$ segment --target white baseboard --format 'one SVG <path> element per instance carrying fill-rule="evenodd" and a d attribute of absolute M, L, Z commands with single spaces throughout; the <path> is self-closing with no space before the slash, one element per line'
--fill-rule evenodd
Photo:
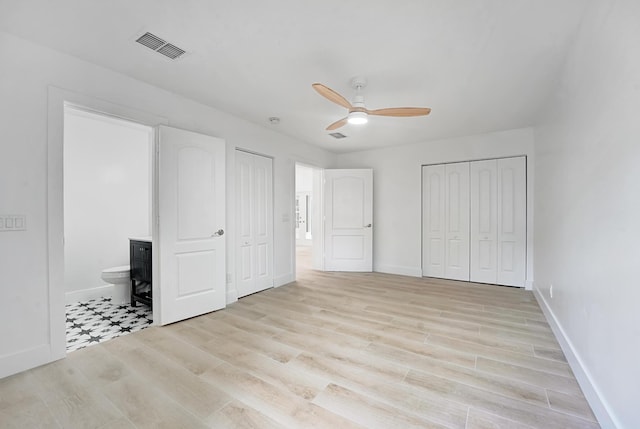
<path fill-rule="evenodd" d="M 525 282 L 525 290 L 533 291 L 533 287 L 534 283 L 533 280 L 528 280 L 528 278 Z"/>
<path fill-rule="evenodd" d="M 295 274 L 293 273 L 289 273 L 284 275 L 278 276 L 274 278 L 274 287 L 277 287 L 285 285 L 294 281 L 295 281 Z"/>
<path fill-rule="evenodd" d="M 599 423 L 603 429 L 610 429 L 621 428 L 613 414 L 609 405 L 600 392 L 590 373 L 583 363 L 579 355 L 576 351 L 571 341 L 566 335 L 564 331 L 547 302 L 543 294 L 537 289 L 533 289 L 534 295 L 559 343 L 576 378 L 589 404 Z"/>
<path fill-rule="evenodd" d="M 55 356 L 49 344 L 46 344 L 23 350 L 17 353 L 6 355 L 0 357 L 0 379 L 51 362 L 65 357 L 65 355 Z"/>
<path fill-rule="evenodd" d="M 65 292 L 65 303 L 68 304 L 83 301 L 88 301 L 93 299 L 97 299 L 103 297 L 111 297 L 113 294 L 113 285 L 105 284 L 105 285 L 87 289 Z"/>
<path fill-rule="evenodd" d="M 399 275 L 417 277 L 422 277 L 422 269 L 420 268 L 403 266 L 385 265 L 376 265 L 374 268 L 375 273 L 376 272 Z"/>

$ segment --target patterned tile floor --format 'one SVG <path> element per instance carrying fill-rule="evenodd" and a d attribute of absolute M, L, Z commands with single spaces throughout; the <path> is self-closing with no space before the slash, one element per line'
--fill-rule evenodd
<path fill-rule="evenodd" d="M 151 308 L 142 304 L 132 307 L 128 304 L 118 305 L 112 304 L 110 296 L 85 302 L 80 302 L 66 305 L 66 322 L 67 352 L 73 351 L 133 332 L 149 327 L 153 321 Z"/>

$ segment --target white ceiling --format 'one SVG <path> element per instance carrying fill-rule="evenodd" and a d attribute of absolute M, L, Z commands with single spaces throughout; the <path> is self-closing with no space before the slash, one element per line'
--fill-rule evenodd
<path fill-rule="evenodd" d="M 117 71 L 335 152 L 345 152 L 523 127 L 534 124 L 549 97 L 585 8 L 585 0 L 284 0 L 55 0 L 0 1 L 0 29 Z M 320 97 L 310 86 L 319 81 L 351 99 L 350 79 L 362 75 L 369 81 L 364 93 L 367 108 L 416 106 L 433 108 L 430 116 L 414 118 L 373 117 L 366 126 L 347 125 L 339 130 L 349 138 L 334 140 L 324 127 L 346 115 L 346 110 Z M 188 51 L 185 56 L 173 62 L 133 41 L 147 30 Z M 271 116 L 281 117 L 280 125 L 272 126 L 266 119 Z"/>

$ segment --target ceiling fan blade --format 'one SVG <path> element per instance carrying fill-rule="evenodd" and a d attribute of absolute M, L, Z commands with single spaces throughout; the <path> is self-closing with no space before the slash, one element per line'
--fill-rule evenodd
<path fill-rule="evenodd" d="M 383 116 L 402 117 L 425 116 L 431 112 L 431 108 L 405 107 L 398 108 L 387 108 L 371 110 L 367 110 L 367 114 L 374 115 Z"/>
<path fill-rule="evenodd" d="M 314 83 L 312 86 L 320 95 L 331 101 L 348 109 L 351 109 L 352 105 L 347 99 L 333 90 L 322 84 L 318 83 Z"/>
<path fill-rule="evenodd" d="M 334 130 L 343 126 L 347 124 L 348 117 L 345 117 L 329 125 L 329 126 L 325 129 L 329 131 Z"/>

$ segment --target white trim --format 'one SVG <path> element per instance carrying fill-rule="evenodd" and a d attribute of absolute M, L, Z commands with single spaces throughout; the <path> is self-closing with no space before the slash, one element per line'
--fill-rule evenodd
<path fill-rule="evenodd" d="M 391 265 L 375 265 L 374 268 L 374 272 L 377 272 L 389 274 L 399 275 L 415 277 L 422 277 L 422 269 L 418 267 L 397 266 Z"/>
<path fill-rule="evenodd" d="M 275 277 L 274 278 L 274 287 L 277 287 L 282 286 L 295 281 L 296 280 L 295 275 L 294 273 L 287 273 L 289 274 L 282 275 Z"/>
<path fill-rule="evenodd" d="M 617 420 L 608 403 L 598 388 L 590 373 L 577 352 L 543 295 L 537 288 L 533 288 L 533 293 L 565 355 L 570 366 L 589 404 L 599 423 L 603 429 L 613 429 L 622 427 Z"/>
<path fill-rule="evenodd" d="M 60 356 L 55 353 L 56 358 L 51 358 L 54 354 L 48 343 L 28 349 L 24 350 L 8 355 L 0 356 L 0 379 L 24 371 L 65 357 L 64 355 Z M 64 345 L 66 348 L 66 341 Z"/>
<path fill-rule="evenodd" d="M 226 298 L 226 305 L 229 305 L 237 301 L 238 301 L 238 295 L 237 290 L 231 283 L 227 283 Z"/>
<path fill-rule="evenodd" d="M 113 293 L 113 284 L 106 284 L 99 286 L 80 290 L 70 291 L 65 293 L 65 303 L 68 304 L 97 299 L 104 297 L 112 297 Z"/>
<path fill-rule="evenodd" d="M 527 290 L 532 291 L 533 289 L 534 281 L 532 280 L 526 279 L 525 284 L 525 290 Z"/>

